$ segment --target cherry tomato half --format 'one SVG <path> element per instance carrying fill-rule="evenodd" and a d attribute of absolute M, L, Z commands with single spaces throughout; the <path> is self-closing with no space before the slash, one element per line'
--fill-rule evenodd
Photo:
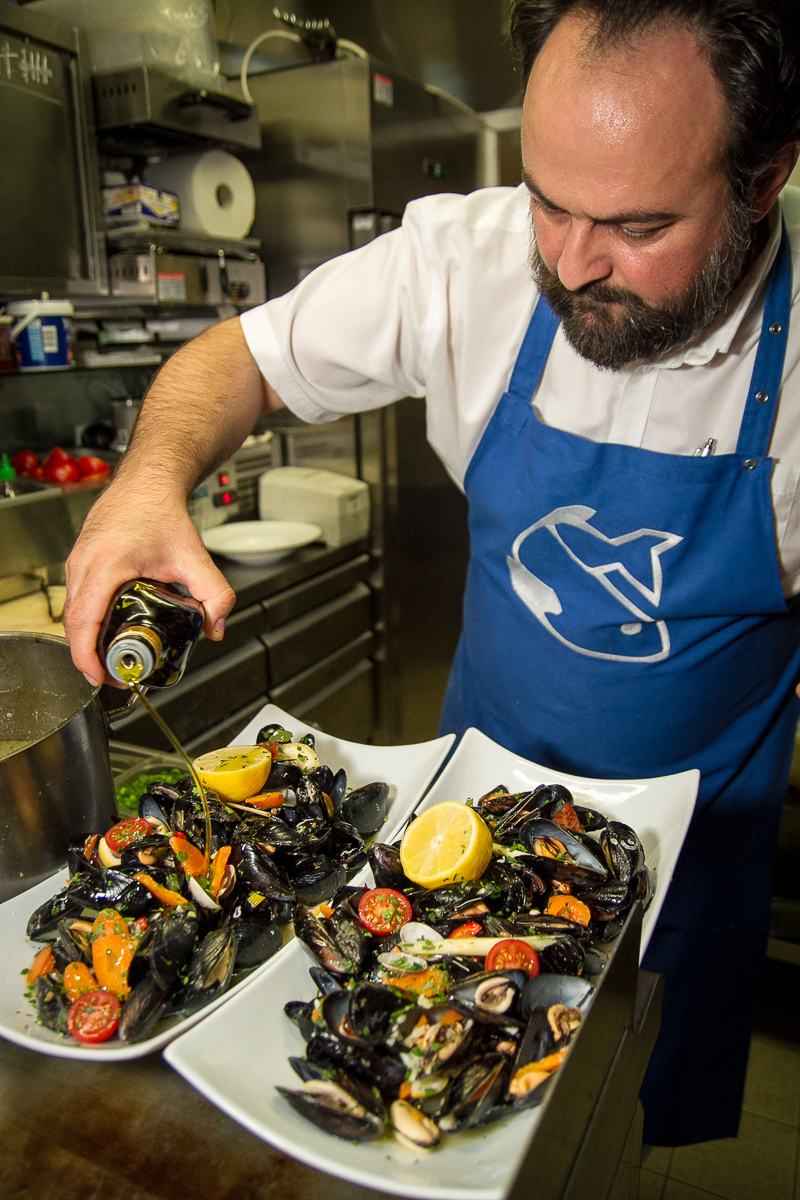
<path fill-rule="evenodd" d="M 106 843 L 113 854 L 119 855 L 124 848 L 149 836 L 154 832 L 147 821 L 141 818 L 128 818 L 111 827 L 105 835 Z"/>
<path fill-rule="evenodd" d="M 67 1030 L 78 1041 L 89 1043 L 101 1042 L 111 1037 L 116 1030 L 119 1022 L 120 1004 L 116 996 L 108 992 L 99 990 L 86 993 L 72 1002 L 67 1014 Z"/>
<path fill-rule="evenodd" d="M 581 832 L 581 827 L 579 819 L 573 807 L 566 801 L 561 809 L 553 818 L 554 823 L 571 832 Z"/>
<path fill-rule="evenodd" d="M 525 942 L 513 938 L 503 940 L 494 945 L 486 956 L 485 965 L 487 971 L 510 969 L 521 969 L 527 972 L 530 978 L 537 976 L 540 970 L 538 956 L 535 950 Z"/>
<path fill-rule="evenodd" d="M 361 898 L 358 908 L 359 919 L 370 932 L 381 935 L 396 932 L 412 918 L 411 904 L 401 892 L 388 888 L 376 888 L 367 891 Z"/>
<path fill-rule="evenodd" d="M 482 932 L 482 927 L 480 923 L 476 921 L 469 921 L 455 928 L 448 936 L 450 939 L 467 938 L 471 938 L 480 936 Z"/>

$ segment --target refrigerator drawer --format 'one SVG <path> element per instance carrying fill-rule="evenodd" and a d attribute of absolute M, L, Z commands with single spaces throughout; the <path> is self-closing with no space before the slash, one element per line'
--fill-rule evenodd
<path fill-rule="evenodd" d="M 346 592 L 368 577 L 370 570 L 370 557 L 365 553 L 356 558 L 288 589 L 261 602 L 266 616 L 263 628 L 271 630 Z"/>
<path fill-rule="evenodd" d="M 270 690 L 370 629 L 372 616 L 372 595 L 365 583 L 359 583 L 345 594 L 270 633 L 260 635 L 266 649 Z"/>

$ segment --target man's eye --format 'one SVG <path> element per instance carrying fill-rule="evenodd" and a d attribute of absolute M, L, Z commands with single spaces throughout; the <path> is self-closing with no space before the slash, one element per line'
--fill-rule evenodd
<path fill-rule="evenodd" d="M 658 227 L 644 230 L 638 229 L 631 229 L 620 226 L 620 232 L 626 237 L 635 240 L 641 240 L 649 238 L 660 232 L 663 227 Z"/>

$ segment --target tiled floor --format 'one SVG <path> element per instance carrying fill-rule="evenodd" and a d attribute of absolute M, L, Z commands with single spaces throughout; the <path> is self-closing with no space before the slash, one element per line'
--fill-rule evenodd
<path fill-rule="evenodd" d="M 768 963 L 758 1023 L 752 1045 L 742 1119 L 738 1138 L 673 1149 L 647 1148 L 643 1151 L 640 1200 L 709 1200 L 710 1196 L 730 1200 L 800 1200 L 800 968 L 784 963 Z"/>

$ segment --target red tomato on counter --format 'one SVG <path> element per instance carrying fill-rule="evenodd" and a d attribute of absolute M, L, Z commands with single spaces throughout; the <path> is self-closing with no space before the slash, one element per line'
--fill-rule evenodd
<path fill-rule="evenodd" d="M 120 1003 L 116 996 L 106 991 L 98 990 L 86 993 L 72 1002 L 67 1014 L 67 1030 L 76 1040 L 87 1043 L 96 1043 L 109 1039 L 116 1030 L 119 1022 Z"/>
<path fill-rule="evenodd" d="M 367 930 L 378 935 L 383 935 L 395 932 L 412 919 L 412 910 L 410 902 L 401 892 L 388 888 L 374 888 L 364 893 L 359 902 L 358 917 Z"/>
<path fill-rule="evenodd" d="M 501 971 L 505 969 L 520 969 L 526 971 L 531 979 L 539 974 L 539 960 L 536 951 L 524 941 L 511 938 L 502 941 L 493 946 L 486 956 L 485 967 L 487 971 Z"/>
<path fill-rule="evenodd" d="M 45 480 L 56 483 L 61 484 L 77 481 L 80 478 L 78 468 L 76 464 L 69 462 L 59 462 L 48 465 L 44 465 L 42 471 L 42 476 Z"/>
<path fill-rule="evenodd" d="M 104 476 L 110 474 L 110 466 L 102 459 L 96 456 L 88 455 L 83 455 L 78 460 L 77 464 L 79 473 L 81 477 L 94 476 Z"/>
<path fill-rule="evenodd" d="M 11 464 L 18 475 L 33 475 L 38 468 L 38 458 L 35 452 L 31 450 L 23 450 L 15 454 L 11 460 Z"/>

